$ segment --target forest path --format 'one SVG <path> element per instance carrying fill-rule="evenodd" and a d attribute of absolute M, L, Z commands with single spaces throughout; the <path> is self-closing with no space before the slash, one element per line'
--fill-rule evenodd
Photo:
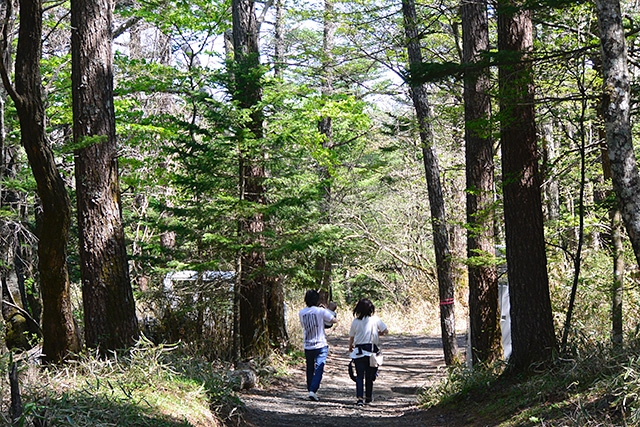
<path fill-rule="evenodd" d="M 443 375 L 444 362 L 440 338 L 410 335 L 389 335 L 381 338 L 381 346 L 384 356 L 384 363 L 374 384 L 373 403 L 360 407 L 355 406 L 355 384 L 349 377 L 347 367 L 349 362 L 347 337 L 329 336 L 329 356 L 320 388 L 318 392 L 319 402 L 309 401 L 307 397 L 304 363 L 291 368 L 290 375 L 277 381 L 264 389 L 254 389 L 243 392 L 240 396 L 246 407 L 241 425 L 262 427 L 275 426 L 347 426 L 351 427 L 368 426 L 455 426 L 457 421 L 431 411 L 418 410 L 416 391 L 428 386 Z"/>

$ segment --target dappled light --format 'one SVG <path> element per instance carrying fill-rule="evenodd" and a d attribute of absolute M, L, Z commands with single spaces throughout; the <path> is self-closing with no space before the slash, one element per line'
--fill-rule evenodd
<path fill-rule="evenodd" d="M 0 4 L 0 290 L 0 424 L 19 426 L 331 426 L 640 425 L 640 177 L 637 163 L 640 2 L 627 0 L 565 1 L 361 1 L 75 0 L 68 2 L 17 0 Z"/>

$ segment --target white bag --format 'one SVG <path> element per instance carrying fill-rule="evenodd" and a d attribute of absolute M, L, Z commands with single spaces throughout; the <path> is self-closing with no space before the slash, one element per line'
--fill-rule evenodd
<path fill-rule="evenodd" d="M 383 364 L 383 356 L 380 350 L 376 353 L 371 353 L 369 357 L 369 366 L 377 368 Z M 373 342 L 373 330 L 371 330 L 371 350 L 374 350 L 375 346 Z"/>
<path fill-rule="evenodd" d="M 375 354 L 375 353 L 370 354 L 369 359 L 370 363 L 370 367 L 378 367 L 382 365 L 383 363 L 383 356 L 380 351 L 379 353 Z"/>

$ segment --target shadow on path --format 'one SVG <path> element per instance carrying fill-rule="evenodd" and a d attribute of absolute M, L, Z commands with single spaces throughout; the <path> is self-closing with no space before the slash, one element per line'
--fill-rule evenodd
<path fill-rule="evenodd" d="M 392 335 L 383 337 L 381 347 L 385 358 L 374 386 L 374 403 L 360 407 L 355 406 L 355 383 L 349 378 L 347 368 L 349 362 L 347 337 L 329 337 L 330 352 L 319 393 L 320 402 L 308 401 L 303 364 L 295 367 L 289 377 L 280 380 L 266 389 L 254 389 L 240 394 L 246 408 L 242 426 L 347 426 L 351 427 L 366 426 L 447 426 L 451 424 L 438 415 L 418 410 L 416 393 L 443 376 L 444 361 L 440 338 L 408 335 Z"/>

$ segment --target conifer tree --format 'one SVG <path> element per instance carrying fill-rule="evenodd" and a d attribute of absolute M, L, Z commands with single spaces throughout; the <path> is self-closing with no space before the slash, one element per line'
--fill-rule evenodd
<path fill-rule="evenodd" d="M 501 339 L 497 273 L 492 260 L 495 252 L 493 194 L 494 189 L 494 172 L 493 149 L 490 127 L 490 116 L 491 106 L 489 90 L 489 75 L 488 68 L 471 71 L 471 67 L 464 77 L 466 163 L 467 193 L 467 253 L 469 292 L 469 309 L 472 359 L 474 363 L 493 362 L 501 357 Z M 461 8 L 463 35 L 463 62 L 468 64 L 479 63 L 487 53 L 489 45 L 489 33 L 486 1 L 471 2 L 463 1 Z"/>
<path fill-rule="evenodd" d="M 502 158 L 502 175 L 507 265 L 509 284 L 512 353 L 509 360 L 510 366 L 517 371 L 528 369 L 532 363 L 550 359 L 556 348 L 555 335 L 551 307 L 544 236 L 540 181 L 538 165 L 532 66 L 526 60 L 533 45 L 533 30 L 530 10 L 525 9 L 523 3 L 505 0 L 498 3 L 498 47 L 504 61 L 499 68 L 500 106 L 500 131 Z"/>
<path fill-rule="evenodd" d="M 130 279 L 121 209 L 113 89 L 113 73 L 111 44 L 112 2 L 75 0 L 71 4 L 72 50 L 72 82 L 75 153 L 75 173 L 78 204 L 78 215 L 79 239 L 85 324 L 85 339 L 87 346 L 105 351 L 129 347 L 137 340 L 139 331 Z"/>
<path fill-rule="evenodd" d="M 260 208 L 266 204 L 264 182 L 266 175 L 262 143 L 264 115 L 260 104 L 262 96 L 261 68 L 259 58 L 259 28 L 255 12 L 255 2 L 248 0 L 236 0 L 232 1 L 234 54 L 233 61 L 233 97 L 240 109 L 248 112 L 248 117 L 245 123 L 240 122 L 235 135 L 239 150 L 239 198 L 247 209 L 241 216 L 238 230 L 241 244 L 238 267 L 239 302 L 238 321 L 240 344 L 240 356 L 246 358 L 265 352 L 268 347 L 267 300 L 268 281 L 264 248 L 265 217 Z"/>

